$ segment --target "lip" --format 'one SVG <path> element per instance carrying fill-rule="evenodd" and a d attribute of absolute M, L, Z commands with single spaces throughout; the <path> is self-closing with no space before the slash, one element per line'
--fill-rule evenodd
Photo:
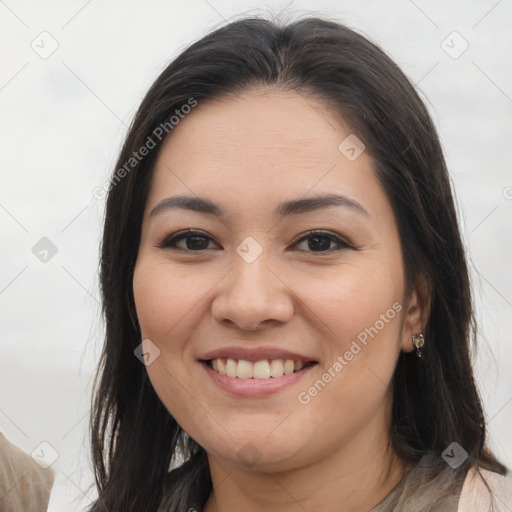
<path fill-rule="evenodd" d="M 311 372 L 317 365 L 306 366 L 301 370 L 288 375 L 284 375 L 280 377 L 271 377 L 267 379 L 243 379 L 224 376 L 210 368 L 205 361 L 201 361 L 200 365 L 214 384 L 218 386 L 225 391 L 236 396 L 253 398 L 266 397 L 277 392 L 294 385 Z"/>
<path fill-rule="evenodd" d="M 238 360 L 242 359 L 253 363 L 261 360 L 284 359 L 290 359 L 295 361 L 312 362 L 319 362 L 313 357 L 293 352 L 277 347 L 263 347 L 255 348 L 231 346 L 232 347 L 223 347 L 204 353 L 197 359 L 202 362 L 218 358 L 230 358 Z"/>

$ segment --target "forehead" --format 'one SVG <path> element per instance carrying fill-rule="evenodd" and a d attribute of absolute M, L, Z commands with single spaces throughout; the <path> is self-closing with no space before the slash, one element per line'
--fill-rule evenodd
<path fill-rule="evenodd" d="M 194 150 L 194 155 L 188 156 L 221 154 L 227 158 L 231 155 L 239 156 L 240 151 L 248 152 L 244 162 L 255 155 L 268 156 L 278 156 L 284 152 L 290 157 L 294 154 L 297 161 L 302 157 L 314 158 L 321 161 L 337 155 L 341 136 L 351 134 L 350 129 L 339 116 L 335 117 L 323 104 L 312 98 L 294 92 L 260 88 L 249 90 L 239 94 L 199 103 L 192 113 L 180 122 L 164 145 L 163 151 L 170 146 L 172 150 L 177 148 Z"/>
<path fill-rule="evenodd" d="M 177 193 L 222 199 L 238 210 L 251 208 L 264 211 L 287 199 L 319 194 L 338 193 L 351 197 L 361 203 L 371 202 L 373 210 L 380 210 L 380 214 L 389 213 L 389 205 L 383 189 L 375 175 L 373 158 L 356 146 L 357 158 L 347 158 L 353 155 L 344 153 L 347 144 L 352 144 L 354 134 L 340 116 L 336 116 L 317 100 L 297 93 L 256 88 L 238 95 L 200 103 L 175 126 L 160 150 L 155 168 L 148 206 L 149 210 L 161 199 Z"/>

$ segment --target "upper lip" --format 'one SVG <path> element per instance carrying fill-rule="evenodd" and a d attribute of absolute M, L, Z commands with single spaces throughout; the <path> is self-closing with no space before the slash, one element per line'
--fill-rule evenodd
<path fill-rule="evenodd" d="M 198 357 L 199 360 L 210 360 L 220 358 L 230 358 L 238 360 L 246 360 L 251 362 L 255 362 L 263 360 L 290 359 L 295 361 L 312 362 L 317 362 L 314 358 L 279 348 L 275 347 L 263 347 L 255 348 L 231 346 L 227 347 L 222 347 L 207 352 Z"/>

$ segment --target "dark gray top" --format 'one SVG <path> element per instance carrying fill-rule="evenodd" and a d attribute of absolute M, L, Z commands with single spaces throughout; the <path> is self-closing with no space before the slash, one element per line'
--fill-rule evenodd
<path fill-rule="evenodd" d="M 460 468 L 456 471 L 442 461 L 445 467 L 439 473 L 439 464 L 440 454 L 431 452 L 422 457 L 418 463 L 411 469 L 380 503 L 367 512 L 457 512 L 459 501 L 467 471 Z M 205 498 L 196 495 L 187 500 L 187 509 L 196 512 L 203 512 L 203 505 Z M 185 463 L 171 473 L 177 476 L 184 471 L 189 464 Z M 170 512 L 172 507 L 165 503 L 161 503 L 160 511 Z M 184 492 L 183 483 L 177 492 Z M 338 511 L 344 510 L 341 502 Z"/>
<path fill-rule="evenodd" d="M 436 453 L 430 453 L 423 456 L 416 466 L 411 469 L 381 502 L 368 512 L 457 512 L 460 497 L 467 471 L 455 471 L 447 463 L 443 470 L 434 477 L 441 456 Z"/>

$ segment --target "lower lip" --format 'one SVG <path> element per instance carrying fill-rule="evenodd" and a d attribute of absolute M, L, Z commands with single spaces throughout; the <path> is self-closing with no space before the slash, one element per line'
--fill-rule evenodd
<path fill-rule="evenodd" d="M 301 378 L 310 373 L 313 368 L 317 366 L 316 364 L 308 366 L 301 370 L 288 375 L 284 375 L 280 377 L 271 377 L 267 379 L 247 379 L 235 378 L 224 376 L 210 368 L 206 363 L 201 362 L 200 364 L 213 382 L 225 391 L 238 396 L 258 398 L 256 397 L 264 397 L 291 386 L 298 382 Z"/>

